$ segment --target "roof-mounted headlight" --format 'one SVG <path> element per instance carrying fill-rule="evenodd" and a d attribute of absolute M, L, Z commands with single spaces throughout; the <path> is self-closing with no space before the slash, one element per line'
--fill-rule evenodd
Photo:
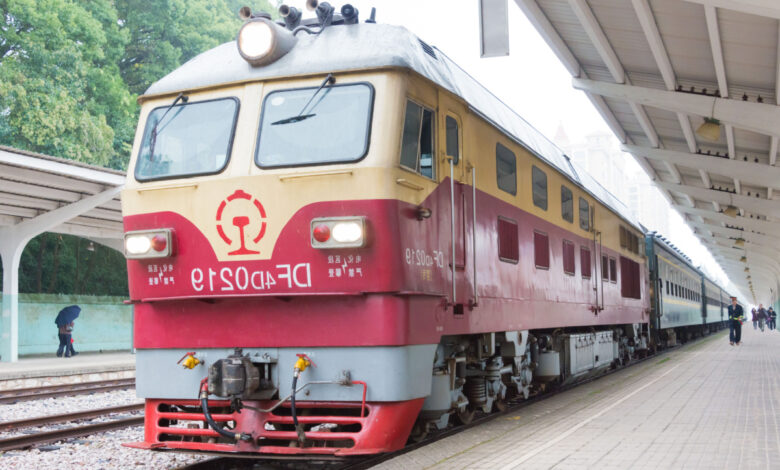
<path fill-rule="evenodd" d="M 253 66 L 261 66 L 277 60 L 291 50 L 297 39 L 291 32 L 264 17 L 252 17 L 242 26 L 238 33 L 237 42 L 239 52 L 242 57 Z"/>

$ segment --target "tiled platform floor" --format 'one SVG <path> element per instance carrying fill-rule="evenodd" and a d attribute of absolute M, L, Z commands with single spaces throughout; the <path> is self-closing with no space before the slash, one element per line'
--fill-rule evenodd
<path fill-rule="evenodd" d="M 622 469 L 722 468 L 737 469 L 780 469 L 780 331 L 756 332 L 748 322 L 743 328 L 743 346 L 729 346 L 727 330 L 662 356 L 552 397 L 486 424 L 455 435 L 386 462 L 375 468 L 388 469 Z"/>

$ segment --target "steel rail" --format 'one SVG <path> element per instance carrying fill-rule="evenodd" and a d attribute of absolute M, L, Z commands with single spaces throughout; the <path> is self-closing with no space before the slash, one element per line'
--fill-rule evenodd
<path fill-rule="evenodd" d="M 124 378 L 111 380 L 58 385 L 6 390 L 0 391 L 0 404 L 5 404 L 46 398 L 96 393 L 132 388 L 135 384 L 135 378 Z"/>
<path fill-rule="evenodd" d="M 143 411 L 144 407 L 144 403 L 135 403 L 137 404 L 126 405 L 61 414 L 44 416 L 20 420 L 0 422 L 0 431 L 11 431 L 25 428 L 55 424 L 93 418 L 112 414 L 139 411 Z"/>
<path fill-rule="evenodd" d="M 141 416 L 115 420 L 99 423 L 28 435 L 19 436 L 5 439 L 0 439 L 0 452 L 4 451 L 22 449 L 42 444 L 50 443 L 72 438 L 79 437 L 121 428 L 142 425 L 145 417 Z"/>

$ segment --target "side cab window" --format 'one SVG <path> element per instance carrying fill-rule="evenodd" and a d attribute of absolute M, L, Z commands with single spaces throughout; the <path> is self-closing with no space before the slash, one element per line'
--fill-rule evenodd
<path fill-rule="evenodd" d="M 400 162 L 402 166 L 431 179 L 436 179 L 435 169 L 434 111 L 424 107 L 410 100 L 407 100 L 403 130 Z"/>

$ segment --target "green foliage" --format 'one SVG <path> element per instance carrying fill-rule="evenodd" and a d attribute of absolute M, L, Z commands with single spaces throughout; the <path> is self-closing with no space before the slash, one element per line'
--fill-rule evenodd
<path fill-rule="evenodd" d="M 127 88 L 122 81 L 117 64 L 127 42 L 127 34 L 109 25 L 117 20 L 116 12 L 108 0 L 93 0 L 85 5 L 67 0 L 0 0 L 0 12 L 5 20 L 0 31 L 0 141 L 7 145 L 99 165 L 111 164 L 113 155 L 132 132 L 135 106 Z M 93 9 L 101 14 L 97 17 L 91 13 Z"/>
<path fill-rule="evenodd" d="M 46 293 L 127 296 L 128 290 L 126 264 L 123 254 L 99 244 L 92 244 L 93 251 L 89 250 L 90 242 L 79 237 L 49 233 L 44 233 L 31 240 L 26 247 L 22 256 L 19 273 L 19 293 Z"/>
<path fill-rule="evenodd" d="M 144 92 L 151 84 L 201 52 L 234 39 L 241 23 L 236 12 L 245 2 L 237 0 L 0 0 L 0 89 L 0 142 L 4 145 L 124 170 L 128 162 L 138 114 L 136 95 Z M 256 10 L 275 12 L 276 8 L 267 0 L 248 2 Z"/>

